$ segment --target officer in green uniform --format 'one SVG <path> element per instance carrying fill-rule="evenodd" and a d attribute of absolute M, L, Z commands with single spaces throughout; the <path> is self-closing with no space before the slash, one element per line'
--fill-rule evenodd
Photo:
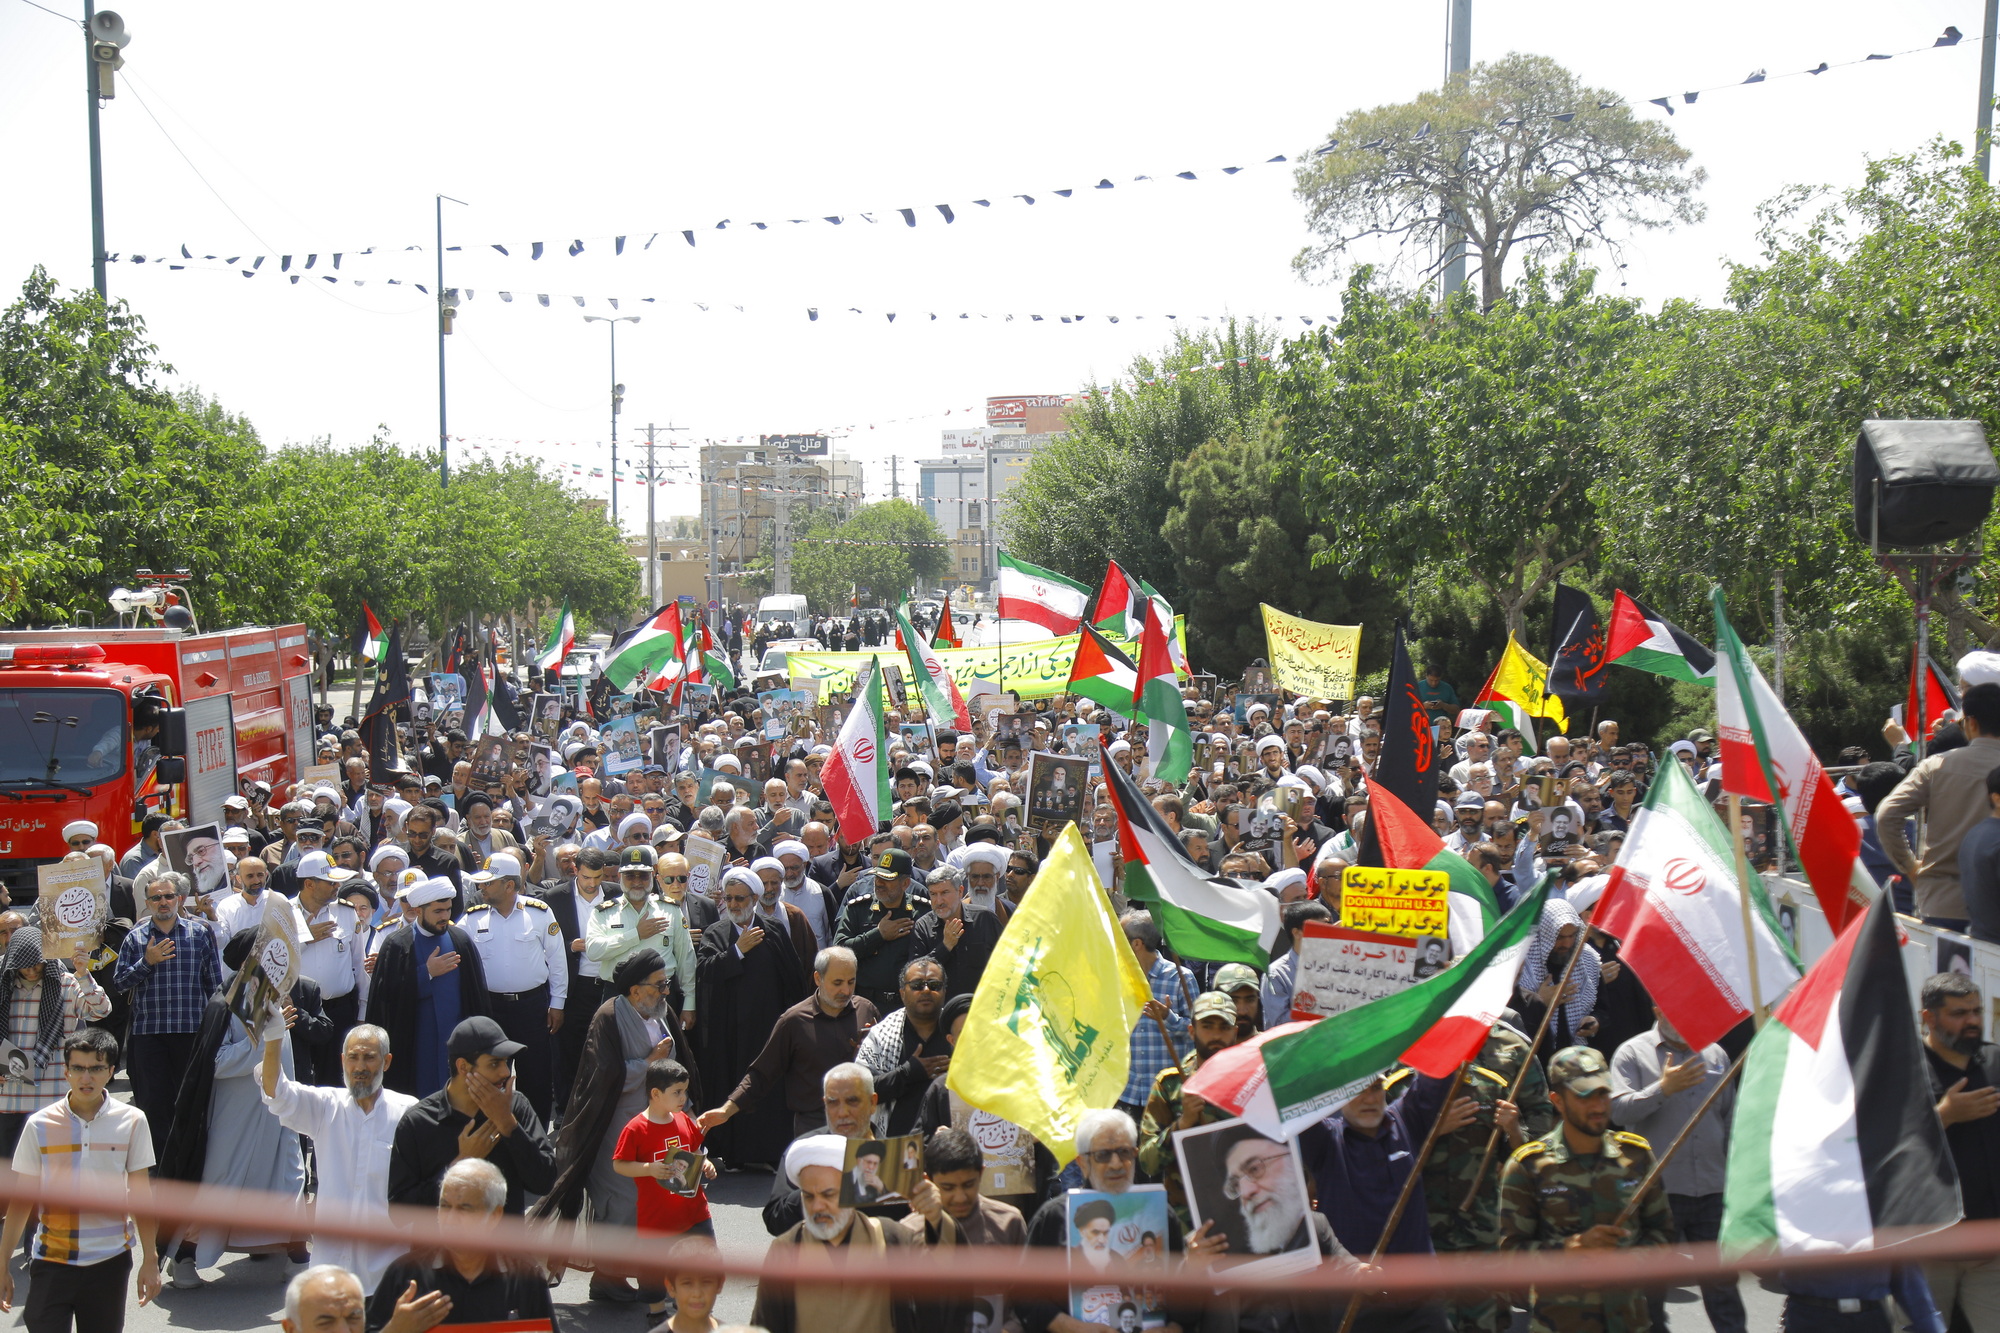
<path fill-rule="evenodd" d="M 1533 1060 L 1529 1041 L 1512 1027 L 1496 1024 L 1461 1089 L 1479 1108 L 1473 1122 L 1440 1136 L 1425 1166 L 1423 1181 L 1433 1246 L 1440 1253 L 1494 1250 L 1498 1245 L 1500 1177 L 1507 1158 L 1529 1138 L 1545 1134 L 1559 1123 L 1540 1064 Z M 1448 1298 L 1445 1313 L 1456 1333 L 1505 1333 L 1512 1310 L 1493 1295 Z M 1493 1160 L 1488 1158 L 1470 1207 L 1461 1208 L 1484 1158 L 1497 1115 L 1503 1133 Z M 1505 1098 L 1524 1065 L 1527 1071 L 1515 1103 Z"/>
<path fill-rule="evenodd" d="M 1156 1077 L 1139 1127 L 1138 1164 L 1144 1179 L 1165 1184 L 1169 1204 L 1185 1231 L 1194 1229 L 1172 1139 L 1175 1131 L 1230 1118 L 1197 1096 L 1184 1094 L 1183 1085 L 1209 1056 L 1237 1041 L 1238 1017 L 1231 996 L 1210 990 L 1196 997 L 1193 1008 L 1192 1047 L 1178 1068 L 1163 1069 Z"/>
<path fill-rule="evenodd" d="M 1550 1098 L 1562 1121 L 1556 1128 L 1515 1150 L 1502 1172 L 1499 1205 L 1499 1247 L 1504 1250 L 1568 1250 L 1667 1245 L 1674 1239 L 1674 1223 L 1664 1192 L 1657 1182 L 1647 1193 L 1627 1227 L 1615 1223 L 1652 1166 L 1652 1149 L 1642 1137 L 1609 1129 L 1611 1077 L 1603 1055 L 1590 1047 L 1572 1046 L 1557 1052 L 1549 1061 Z M 1531 1327 L 1534 1333 L 1650 1333 L 1651 1320 L 1642 1290 L 1531 1294 Z"/>

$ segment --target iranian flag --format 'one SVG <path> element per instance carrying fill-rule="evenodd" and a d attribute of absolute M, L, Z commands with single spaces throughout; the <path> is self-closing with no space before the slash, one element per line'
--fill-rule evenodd
<path fill-rule="evenodd" d="M 1720 1240 L 1726 1251 L 1863 1252 L 1951 1226 L 1963 1217 L 1957 1173 L 1936 1111 L 1888 894 L 1853 919 L 1745 1051 L 1729 1149 Z"/>
<path fill-rule="evenodd" d="M 1067 688 L 1070 694 L 1090 699 L 1128 718 L 1132 715 L 1137 686 L 1137 667 L 1133 660 L 1089 624 L 1079 627 L 1079 639 Z"/>
<path fill-rule="evenodd" d="M 1115 560 L 1110 560 L 1101 581 L 1088 618 L 1088 622 L 1128 640 L 1138 637 L 1147 612 L 1149 593 L 1138 580 L 1131 578 Z"/>
<path fill-rule="evenodd" d="M 615 690 L 625 692 L 636 679 L 658 675 L 664 667 L 680 658 L 683 633 L 679 602 L 672 602 L 661 608 L 613 643 L 601 667 L 601 672 Z"/>
<path fill-rule="evenodd" d="M 1178 838 L 1117 764 L 1104 767 L 1108 793 L 1118 818 L 1119 853 L 1124 863 L 1123 889 L 1129 899 L 1147 905 L 1171 949 L 1181 957 L 1218 962 L 1241 962 L 1258 969 L 1267 968 L 1280 927 L 1277 901 L 1269 891 L 1210 876 L 1187 857 Z"/>
<path fill-rule="evenodd" d="M 1607 661 L 1673 679 L 1714 687 L 1716 683 L 1716 656 L 1681 628 L 1620 590 L 1616 591 L 1606 653 Z"/>
<path fill-rule="evenodd" d="M 565 599 L 560 618 L 551 635 L 535 659 L 536 667 L 545 672 L 559 669 L 573 647 L 575 639 L 575 622 L 570 603 Z"/>
<path fill-rule="evenodd" d="M 1632 966 L 1658 1006 L 1693 1049 L 1702 1050 L 1752 1014 L 1750 978 L 1743 926 L 1743 906 L 1729 835 L 1678 762 L 1662 765 L 1632 823 L 1592 923 L 1621 941 L 1620 959 Z M 1756 936 L 1758 986 L 1764 1007 L 1775 1005 L 1798 978 L 1799 964 L 1778 930 L 1760 878 L 1751 877 L 1751 919 Z"/>
<path fill-rule="evenodd" d="M 824 764 L 822 776 L 823 791 L 834 808 L 842 843 L 852 844 L 874 834 L 891 807 L 891 777 L 887 754 L 881 665 L 871 658 L 857 682 L 853 703 L 838 734 L 833 753 Z"/>
<path fill-rule="evenodd" d="M 386 657 L 388 646 L 387 636 L 372 609 L 364 602 L 364 625 L 356 643 L 354 655 L 357 662 L 366 661 L 380 665 Z"/>
<path fill-rule="evenodd" d="M 1013 557 L 1002 550 L 997 553 L 998 575 L 997 615 L 1001 618 L 1023 620 L 1042 626 L 1056 637 L 1076 632 L 1090 604 L 1090 590 L 1074 581 Z"/>
<path fill-rule="evenodd" d="M 1441 871 L 1447 875 L 1449 888 L 1447 900 L 1450 942 L 1454 952 L 1463 952 L 1479 942 L 1500 916 L 1499 904 L 1483 874 L 1466 859 L 1448 849 L 1428 821 L 1421 818 L 1381 783 L 1371 786 L 1367 818 L 1374 823 L 1384 868 Z"/>
<path fill-rule="evenodd" d="M 1135 692 L 1132 702 L 1134 716 L 1146 722 L 1149 765 L 1153 778 L 1176 785 L 1187 780 L 1192 760 L 1192 737 L 1174 666 L 1166 646 L 1171 625 L 1163 627 L 1157 615 L 1147 619 L 1142 639 Z"/>
<path fill-rule="evenodd" d="M 1433 1077 L 1448 1077 L 1459 1064 L 1476 1056 L 1511 999 L 1514 983 L 1549 892 L 1550 878 L 1544 877 L 1476 946 L 1446 970 L 1404 990 L 1337 1015 L 1271 1032 L 1260 1048 L 1262 1070 L 1231 1079 L 1228 1066 L 1207 1061 L 1186 1086 L 1186 1091 L 1240 1116 L 1267 1136 L 1290 1138 L 1338 1109 L 1398 1061 Z"/>
<path fill-rule="evenodd" d="M 1859 862 L 1860 830 L 1841 802 L 1816 755 L 1756 667 L 1729 622 L 1721 588 L 1711 593 L 1718 640 L 1718 737 L 1724 791 L 1781 807 L 1786 835 L 1828 921 L 1837 930 L 1877 894 L 1873 881 Z"/>
<path fill-rule="evenodd" d="M 901 604 L 894 611 L 896 627 L 905 648 L 912 675 L 922 695 L 926 709 L 935 726 L 952 725 L 962 732 L 971 730 L 971 718 L 953 677 L 933 648 L 910 624 L 906 604 Z"/>

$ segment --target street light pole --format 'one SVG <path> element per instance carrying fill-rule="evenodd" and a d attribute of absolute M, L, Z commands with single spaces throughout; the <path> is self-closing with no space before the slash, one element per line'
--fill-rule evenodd
<path fill-rule="evenodd" d="M 610 327 L 610 365 L 612 388 L 610 452 L 610 496 L 611 516 L 615 527 L 618 519 L 617 431 L 618 417 L 622 407 L 624 386 L 618 382 L 616 372 L 616 325 L 621 322 L 639 323 L 641 316 L 601 316 L 583 315 L 584 322 L 606 322 Z"/>
<path fill-rule="evenodd" d="M 88 142 L 91 206 L 93 275 L 95 289 L 101 300 L 108 300 L 106 249 L 104 230 L 100 129 L 100 102 L 98 94 L 98 67 L 92 35 L 95 13 L 94 0 L 84 0 L 84 26 L 86 38 L 86 74 Z"/>
<path fill-rule="evenodd" d="M 448 200 L 466 207 L 465 202 L 439 193 L 435 198 L 436 279 L 440 472 L 441 489 L 449 486 L 449 443 L 447 417 L 446 349 L 445 337 L 450 333 L 454 307 L 448 305 L 444 285 L 442 230 L 442 203 Z"/>

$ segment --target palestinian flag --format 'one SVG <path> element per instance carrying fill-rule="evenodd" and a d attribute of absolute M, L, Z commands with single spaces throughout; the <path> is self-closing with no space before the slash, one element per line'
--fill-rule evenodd
<path fill-rule="evenodd" d="M 928 713 L 935 727 L 952 726 L 962 732 L 971 731 L 971 718 L 953 677 L 935 651 L 910 623 L 906 603 L 898 606 L 894 612 L 895 624 L 904 644 L 912 676 L 920 691 Z"/>
<path fill-rule="evenodd" d="M 387 658 L 388 640 L 379 621 L 369 606 L 363 602 L 364 625 L 357 639 L 354 654 L 356 662 L 368 661 L 379 665 Z"/>
<path fill-rule="evenodd" d="M 885 734 L 886 721 L 881 666 L 871 658 L 857 680 L 854 700 L 823 769 L 822 786 L 828 801 L 833 805 L 842 843 L 850 845 L 874 834 L 891 809 L 891 777 Z"/>
<path fill-rule="evenodd" d="M 1720 1241 L 1727 1251 L 1770 1250 L 1786 1253 L 1865 1251 L 1954 1225 L 1964 1216 L 1956 1172 L 1934 1104 L 1889 895 L 1883 894 L 1852 920 L 1745 1051 L 1728 1156 Z"/>
<path fill-rule="evenodd" d="M 575 639 L 575 622 L 571 607 L 566 597 L 557 625 L 535 660 L 536 667 L 545 672 L 559 669 L 573 647 Z"/>
<path fill-rule="evenodd" d="M 1724 791 L 1779 806 L 1786 835 L 1829 923 L 1837 929 L 1879 892 L 1859 860 L 1860 829 L 1837 795 L 1817 756 L 1752 661 L 1728 620 L 1722 592 L 1719 586 L 1711 593 L 1721 659 L 1717 677 L 1717 728 Z"/>
<path fill-rule="evenodd" d="M 1262 1076 L 1227 1080 L 1226 1068 L 1207 1061 L 1186 1086 L 1186 1091 L 1239 1115 L 1269 1137 L 1289 1138 L 1340 1107 L 1398 1061 L 1434 1077 L 1446 1077 L 1461 1063 L 1476 1056 L 1511 999 L 1514 983 L 1553 881 L 1545 876 L 1476 946 L 1445 971 L 1394 994 L 1287 1032 L 1275 1032 L 1261 1045 Z"/>
<path fill-rule="evenodd" d="M 1162 624 L 1168 653 L 1179 678 L 1186 678 L 1192 674 L 1185 652 L 1184 635 L 1184 623 L 1179 621 L 1167 600 L 1149 590 L 1148 615 Z"/>
<path fill-rule="evenodd" d="M 1115 560 L 1110 560 L 1088 615 L 1088 622 L 1128 640 L 1139 637 L 1150 599 L 1149 593 L 1137 580 L 1130 577 Z"/>
<path fill-rule="evenodd" d="M 952 618 L 948 592 L 943 599 L 939 620 L 932 641 L 933 647 L 942 648 L 946 647 L 957 648 L 964 646 L 957 631 Z"/>
<path fill-rule="evenodd" d="M 1480 941 L 1500 916 L 1499 904 L 1483 874 L 1466 859 L 1448 849 L 1428 821 L 1421 818 L 1384 785 L 1372 787 L 1367 817 L 1374 826 L 1384 868 L 1441 871 L 1448 876 L 1449 939 L 1455 953 L 1462 953 Z"/>
<path fill-rule="evenodd" d="M 1116 763 L 1104 766 L 1109 795 L 1118 818 L 1119 853 L 1124 863 L 1123 889 L 1128 899 L 1147 906 L 1170 946 L 1180 957 L 1219 962 L 1240 962 L 1260 970 L 1268 968 L 1280 925 L 1276 897 L 1261 887 L 1246 887 L 1228 879 L 1210 877 L 1185 854 L 1175 834 Z"/>
<path fill-rule="evenodd" d="M 997 554 L 998 572 L 997 616 L 1003 619 L 1016 619 L 1038 624 L 1056 637 L 1076 632 L 1090 603 L 1090 591 L 1082 585 L 1047 570 L 1019 560 L 1000 549 Z"/>
<path fill-rule="evenodd" d="M 1529 752 L 1537 752 L 1532 719 L 1542 717 L 1553 721 L 1559 733 L 1567 728 L 1567 717 L 1560 698 L 1547 692 L 1548 667 L 1530 655 L 1511 633 L 1501 659 L 1474 700 L 1474 706 L 1486 708 L 1500 715 L 1503 727 L 1513 727 L 1520 731 Z"/>
<path fill-rule="evenodd" d="M 1622 591 L 1615 592 L 1606 656 L 1609 662 L 1678 680 L 1714 687 L 1716 658 L 1691 635 Z"/>
<path fill-rule="evenodd" d="M 716 650 L 713 637 L 707 625 L 704 621 L 699 628 L 701 675 L 689 677 L 693 679 L 710 679 L 721 689 L 727 690 L 736 688 L 737 681 L 726 654 Z"/>
<path fill-rule="evenodd" d="M 1089 624 L 1079 626 L 1079 639 L 1067 688 L 1068 693 L 1092 700 L 1127 718 L 1132 717 L 1137 680 L 1137 667 L 1133 660 Z"/>
<path fill-rule="evenodd" d="M 1926 654 L 1920 657 L 1913 644 L 1911 680 L 1904 707 L 1903 725 L 1910 736 L 1929 741 L 1944 712 L 1959 710 L 1961 697 L 1948 678 Z"/>
<path fill-rule="evenodd" d="M 1743 907 L 1729 835 L 1679 763 L 1663 764 L 1635 815 L 1592 922 L 1621 941 L 1620 958 L 1632 967 L 1670 1022 L 1696 1051 L 1716 1041 L 1752 1013 L 1750 976 L 1743 938 Z M 1760 877 L 1751 876 L 1751 918 L 1757 939 L 1758 985 L 1763 1006 L 1776 1004 L 1799 977 L 1799 964 L 1778 929 Z"/>
<path fill-rule="evenodd" d="M 1132 705 L 1135 719 L 1146 722 L 1149 765 L 1153 778 L 1176 785 L 1187 780 L 1192 760 L 1192 735 L 1167 644 L 1170 625 L 1163 627 L 1157 617 L 1149 617 L 1145 626 Z"/>
<path fill-rule="evenodd" d="M 464 730 L 468 739 L 475 742 L 492 728 L 495 722 L 491 701 L 491 671 L 485 663 L 483 650 L 474 650 L 461 661 L 458 673 L 465 682 L 463 694 Z"/>
<path fill-rule="evenodd" d="M 613 643 L 602 664 L 601 673 L 615 691 L 624 692 L 640 677 L 657 675 L 661 668 L 680 656 L 683 633 L 679 602 L 672 602 L 655 611 L 651 616 Z"/>

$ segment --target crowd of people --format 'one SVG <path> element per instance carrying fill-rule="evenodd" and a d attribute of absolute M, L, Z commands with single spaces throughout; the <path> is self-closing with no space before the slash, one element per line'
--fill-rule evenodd
<path fill-rule="evenodd" d="M 1657 764 L 1682 764 L 1699 786 L 1715 777 L 1715 737 L 1698 729 L 1657 751 L 1604 720 L 1588 736 L 1532 738 L 1460 712 L 1435 670 L 1425 676 L 1438 721 L 1436 833 L 1483 873 L 1501 905 L 1557 875 L 1508 1012 L 1459 1088 L 1406 1070 L 1376 1081 L 1299 1138 L 1304 1189 L 1239 1143 L 1225 1158 L 1245 1230 L 1193 1224 L 1174 1135 L 1226 1118 L 1183 1087 L 1207 1059 L 1291 1018 L 1300 944 L 1310 923 L 1342 920 L 1342 871 L 1358 858 L 1382 736 L 1373 701 L 1187 691 L 1196 762 L 1179 785 L 1146 774 L 1143 728 L 1070 695 L 973 710 L 971 727 L 904 740 L 900 713 L 888 718 L 894 803 L 883 828 L 843 829 L 820 785 L 831 736 L 768 733 L 754 693 L 727 690 L 690 725 L 678 762 L 609 772 L 592 708 L 579 700 L 562 715 L 557 753 L 574 782 L 537 797 L 525 758 L 474 782 L 464 734 L 420 727 L 406 737 L 407 770 L 373 774 L 358 731 L 318 719 L 343 780 L 273 793 L 251 783 L 224 806 L 224 883 L 205 891 L 165 864 L 159 816 L 124 850 L 80 820 L 64 838 L 105 867 L 113 909 L 103 948 L 71 964 L 42 958 L 40 932 L 16 911 L 0 917 L 0 1000 L 33 1082 L 0 1084 L 0 1133 L 19 1173 L 54 1178 L 117 1170 L 141 1198 L 153 1177 L 316 1198 L 320 1218 L 387 1219 L 390 1203 L 435 1208 L 456 1223 L 438 1250 L 237 1227 L 176 1228 L 13 1205 L 3 1243 L 10 1254 L 34 1221 L 26 1310 L 30 1329 L 119 1327 L 126 1289 L 195 1288 L 226 1252 L 252 1252 L 304 1265 L 286 1298 L 291 1333 L 343 1309 L 395 1333 L 454 1323 L 549 1318 L 555 1270 L 481 1252 L 476 1230 L 501 1215 L 659 1235 L 656 1266 L 593 1268 L 589 1294 L 680 1330 L 711 1329 L 719 1281 L 675 1264 L 716 1246 L 704 1183 L 722 1173 L 769 1172 L 763 1219 L 776 1251 L 1069 1247 L 1066 1192 L 1164 1184 L 1172 1214 L 1153 1251 L 1161 1262 L 1207 1265 L 1310 1243 L 1332 1264 L 1357 1268 L 1373 1254 L 1661 1245 L 1716 1236 L 1732 1093 L 1701 1119 L 1628 1224 L 1615 1223 L 1660 1146 L 1688 1126 L 1750 1033 L 1691 1051 L 1590 917 Z M 1267 968 L 1174 957 L 1150 912 L 1125 900 L 1114 809 L 1098 781 L 1087 783 L 1079 824 L 1152 998 L 1131 1034 L 1126 1089 L 1056 1145 L 965 1101 L 946 1081 L 976 989 L 1010 916 L 1033 891 L 1053 833 L 1026 805 L 1034 754 L 1116 765 L 1133 778 L 1195 864 L 1273 895 L 1283 927 Z M 1975 870 L 1941 842 L 1986 826 L 1956 816 L 1976 778 L 1982 811 L 2000 812 L 2000 769 L 1954 758 L 2000 739 L 2000 684 L 1967 689 L 1957 733 L 1929 737 L 1930 757 L 1850 766 L 1842 788 L 1869 837 L 1881 883 L 1941 921 L 1980 924 Z M 766 1282 L 752 1318 L 769 1331 L 1097 1333 L 1058 1299 Z M 1981 998 L 1965 977 L 1945 973 L 1922 992 L 1928 1058 L 1970 1217 L 2000 1216 L 2000 1058 L 1983 1039 Z M 1786 1282 L 1788 1329 L 1886 1330 L 1892 1295 L 1915 1328 L 2000 1330 L 2000 1264 L 1871 1269 Z M 1343 1328 L 1345 1301 L 1232 1293 L 1219 1275 L 1215 1298 L 1156 1316 L 1146 1327 L 1296 1333 Z M 1502 1333 L 1520 1296 L 1360 1304 L 1361 1333 Z M 1529 1295 L 1535 1329 L 1640 1333 L 1668 1322 L 1657 1292 Z M 274 911 L 289 914 L 300 974 L 269 1017 L 245 1017 L 230 988 Z M 914 1188 L 843 1191 L 850 1169 L 905 1134 L 922 1137 Z M 1746 1328 L 1735 1285 L 1702 1290 L 1715 1333 Z M 1877 820 L 1930 809 L 1917 849 Z M 1776 838 L 1751 827 L 1752 856 L 1774 861 Z M 117 1068 L 132 1080 L 129 1105 L 105 1093 Z"/>

